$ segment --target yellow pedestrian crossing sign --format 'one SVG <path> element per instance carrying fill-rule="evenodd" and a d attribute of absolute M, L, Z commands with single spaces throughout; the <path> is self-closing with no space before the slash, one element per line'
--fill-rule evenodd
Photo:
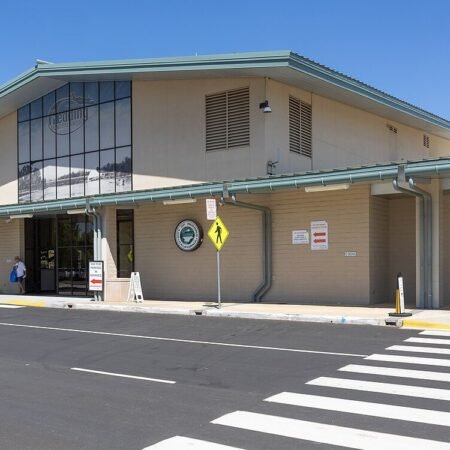
<path fill-rule="evenodd" d="M 225 243 L 229 235 L 229 232 L 225 225 L 219 216 L 217 216 L 210 228 L 208 232 L 208 235 L 212 242 L 215 246 L 218 251 L 220 251 Z"/>

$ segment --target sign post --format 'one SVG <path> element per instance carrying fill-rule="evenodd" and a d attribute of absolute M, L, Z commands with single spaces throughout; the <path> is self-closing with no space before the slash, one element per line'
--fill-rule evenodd
<path fill-rule="evenodd" d="M 89 291 L 93 291 L 95 293 L 96 301 L 99 293 L 103 292 L 104 288 L 104 270 L 103 261 L 89 261 Z"/>
<path fill-rule="evenodd" d="M 220 266 L 220 251 L 225 243 L 229 235 L 229 232 L 225 225 L 219 216 L 216 217 L 208 232 L 208 235 L 213 244 L 216 248 L 217 252 L 217 271 L 218 293 L 218 307 L 221 308 L 221 289 Z"/>

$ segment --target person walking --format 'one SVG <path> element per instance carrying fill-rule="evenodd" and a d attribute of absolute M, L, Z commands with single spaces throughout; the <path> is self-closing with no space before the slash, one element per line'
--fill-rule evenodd
<path fill-rule="evenodd" d="M 21 260 L 19 256 L 14 257 L 15 261 L 14 267 L 16 271 L 18 285 L 19 287 L 19 294 L 26 294 L 25 285 L 26 271 L 26 267 L 23 261 Z"/>

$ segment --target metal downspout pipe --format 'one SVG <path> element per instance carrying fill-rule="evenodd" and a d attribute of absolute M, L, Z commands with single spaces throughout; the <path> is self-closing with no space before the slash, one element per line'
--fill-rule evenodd
<path fill-rule="evenodd" d="M 433 279 L 432 281 L 433 273 L 433 233 L 432 229 L 433 225 L 432 210 L 432 195 L 428 192 L 418 187 L 415 183 L 414 179 L 410 176 L 409 181 L 409 188 L 423 196 L 424 200 L 425 242 L 424 244 L 426 252 L 426 270 L 425 268 L 426 291 L 425 308 L 433 309 Z"/>
<path fill-rule="evenodd" d="M 270 208 L 263 206 L 237 201 L 235 195 L 231 195 L 232 202 L 222 199 L 222 203 L 228 205 L 245 208 L 256 210 L 262 212 L 262 226 L 263 234 L 262 232 L 263 246 L 263 281 L 253 294 L 253 302 L 261 302 L 263 298 L 270 289 L 272 285 L 272 213 Z"/>
<path fill-rule="evenodd" d="M 419 200 L 419 216 L 420 238 L 419 248 L 420 258 L 419 294 L 420 299 L 419 302 L 419 307 L 427 308 L 428 298 L 429 295 L 428 290 L 428 284 L 426 280 L 425 259 L 424 257 L 426 249 L 427 234 L 425 228 L 425 209 L 424 205 L 425 201 L 425 197 L 422 193 L 399 186 L 398 179 L 393 179 L 392 182 L 394 190 L 404 193 L 408 195 L 417 197 Z M 427 286 L 427 290 L 425 290 L 425 286 Z"/>

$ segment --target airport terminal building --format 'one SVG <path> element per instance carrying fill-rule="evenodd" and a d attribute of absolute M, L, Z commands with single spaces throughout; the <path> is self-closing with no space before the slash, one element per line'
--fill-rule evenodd
<path fill-rule="evenodd" d="M 60 64 L 42 63 L 0 87 L 0 294 L 17 291 L 8 279 L 14 256 L 21 255 L 27 266 L 26 292 L 38 295 L 89 296 L 88 269 L 89 261 L 104 261 L 104 301 L 125 301 L 131 273 L 139 271 L 145 299 L 214 301 L 216 297 L 216 250 L 206 235 L 213 222 L 207 218 L 206 199 L 215 199 L 218 213 L 230 234 L 221 252 L 222 298 L 226 301 L 358 305 L 393 302 L 398 271 L 404 275 L 407 305 L 437 309 L 450 305 L 450 122 L 363 83 L 296 54 L 285 51 L 171 58 Z"/>

